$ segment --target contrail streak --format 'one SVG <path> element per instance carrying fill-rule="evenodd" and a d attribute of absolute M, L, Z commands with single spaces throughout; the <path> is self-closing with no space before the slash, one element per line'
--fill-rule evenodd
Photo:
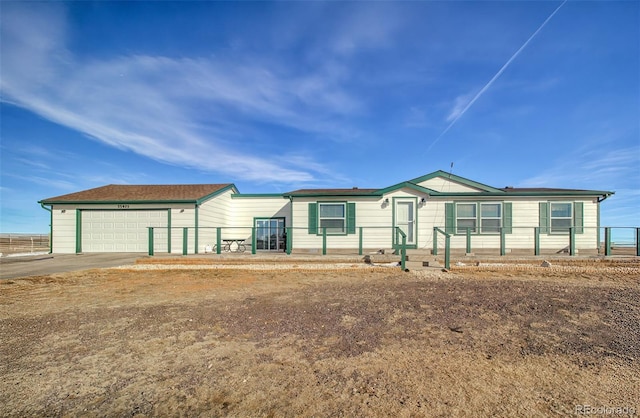
<path fill-rule="evenodd" d="M 499 70 L 484 86 L 463 109 L 440 134 L 430 145 L 425 152 L 427 152 L 447 133 L 466 112 L 493 84 L 526 47 L 546 25 L 568 0 L 564 0 L 548 17 L 528 39 L 524 43 Z"/>

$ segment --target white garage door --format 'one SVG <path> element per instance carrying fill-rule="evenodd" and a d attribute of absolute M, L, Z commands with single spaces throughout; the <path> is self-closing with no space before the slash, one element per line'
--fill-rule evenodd
<path fill-rule="evenodd" d="M 121 210 L 117 211 L 85 210 L 82 214 L 82 252 L 148 252 L 148 227 L 168 227 L 168 217 L 167 210 Z M 166 237 L 166 228 L 160 233 Z M 155 239 L 158 239 L 158 234 L 155 234 Z"/>

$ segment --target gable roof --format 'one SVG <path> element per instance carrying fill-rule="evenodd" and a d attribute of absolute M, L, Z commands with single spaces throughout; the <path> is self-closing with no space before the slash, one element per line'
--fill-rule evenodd
<path fill-rule="evenodd" d="M 487 192 L 499 192 L 502 190 L 487 185 L 482 183 L 477 182 L 451 173 L 448 173 L 442 170 L 438 170 L 436 171 L 425 175 L 411 180 L 408 182 L 416 184 L 435 178 L 441 177 L 479 190 Z"/>
<path fill-rule="evenodd" d="M 104 186 L 73 193 L 45 199 L 38 203 L 44 204 L 63 203 L 102 203 L 125 202 L 130 203 L 143 202 L 148 203 L 152 202 L 199 203 L 226 190 L 231 189 L 238 193 L 233 184 L 203 184 L 181 185 L 118 185 L 113 184 Z"/>

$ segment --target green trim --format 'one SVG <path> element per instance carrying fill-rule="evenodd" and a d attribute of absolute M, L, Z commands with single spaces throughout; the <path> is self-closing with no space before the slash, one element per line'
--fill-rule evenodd
<path fill-rule="evenodd" d="M 584 202 L 578 202 L 574 202 L 573 213 L 573 225 L 575 229 L 576 234 L 584 234 Z"/>
<path fill-rule="evenodd" d="M 455 203 L 451 202 L 445 202 L 445 232 L 448 234 L 454 234 L 456 231 L 456 210 Z"/>
<path fill-rule="evenodd" d="M 318 235 L 318 214 L 317 203 L 311 202 L 308 205 L 308 233 Z"/>
<path fill-rule="evenodd" d="M 411 182 L 402 182 L 377 191 L 375 195 L 383 195 L 404 188 L 412 189 L 421 193 L 429 195 L 441 195 L 441 193 L 431 189 L 415 184 Z"/>
<path fill-rule="evenodd" d="M 408 196 L 404 197 L 400 196 L 398 197 L 393 197 L 392 200 L 392 242 L 398 245 L 400 244 L 396 242 L 396 237 L 395 231 L 397 227 L 396 222 L 396 205 L 397 201 L 413 201 L 414 205 L 414 244 L 407 244 L 405 248 L 412 249 L 417 249 L 418 245 L 418 230 L 419 232 L 418 223 L 418 197 Z"/>
<path fill-rule="evenodd" d="M 512 212 L 513 211 L 512 206 L 512 202 L 502 202 L 503 207 L 502 210 L 502 228 L 506 234 L 512 234 L 513 215 Z"/>
<path fill-rule="evenodd" d="M 76 248 L 75 250 L 76 254 L 81 253 L 82 251 L 82 212 L 80 209 L 76 209 Z"/>
<path fill-rule="evenodd" d="M 356 228 L 356 204 L 353 202 L 348 202 L 346 208 L 346 228 L 347 234 L 355 234 Z"/>
<path fill-rule="evenodd" d="M 550 225 L 549 206 L 548 202 L 539 202 L 539 228 L 540 228 L 539 232 L 543 234 L 548 234 L 550 231 Z"/>
<path fill-rule="evenodd" d="M 418 183 L 438 177 L 453 181 L 464 185 L 482 190 L 482 191 L 499 193 L 504 194 L 505 192 L 499 189 L 489 186 L 485 184 L 474 181 L 451 173 L 448 173 L 442 170 L 437 171 L 429 174 L 410 180 L 411 183 Z"/>
<path fill-rule="evenodd" d="M 229 185 L 210 194 L 196 200 L 195 203 L 198 205 L 203 203 L 218 195 L 219 195 L 229 190 L 231 190 L 235 192 L 235 193 L 239 193 L 235 185 L 233 184 L 229 184 Z"/>

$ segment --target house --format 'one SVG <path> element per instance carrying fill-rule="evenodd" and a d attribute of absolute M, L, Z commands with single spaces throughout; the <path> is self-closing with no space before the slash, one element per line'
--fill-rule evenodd
<path fill-rule="evenodd" d="M 252 252 L 263 251 L 313 252 L 326 251 L 365 251 L 394 248 L 405 235 L 407 248 L 429 250 L 441 244 L 447 234 L 452 249 L 469 252 L 494 251 L 531 253 L 534 247 L 542 252 L 558 252 L 572 245 L 578 251 L 596 253 L 599 245 L 600 203 L 614 193 L 607 191 L 540 188 L 497 188 L 442 171 L 438 171 L 384 188 L 318 189 L 302 189 L 280 194 L 241 194 L 233 184 L 169 185 L 110 185 L 46 199 L 39 202 L 51 214 L 52 253 L 104 252 L 160 252 L 189 254 L 221 249 L 249 248 Z"/>

